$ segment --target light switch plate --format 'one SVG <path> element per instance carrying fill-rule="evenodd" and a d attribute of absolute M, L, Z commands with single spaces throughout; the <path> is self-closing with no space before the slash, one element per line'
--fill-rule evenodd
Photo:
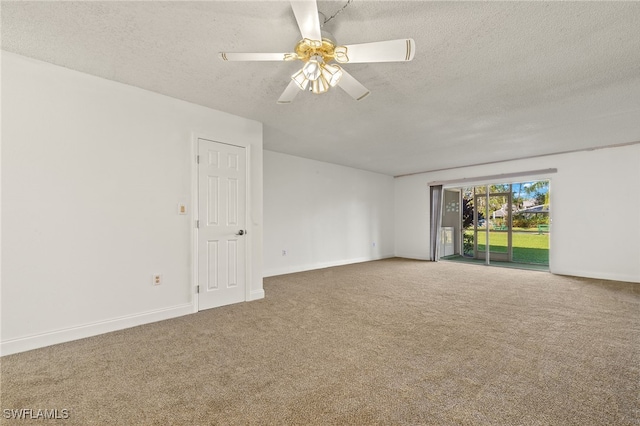
<path fill-rule="evenodd" d="M 179 203 L 178 206 L 178 213 L 182 215 L 186 215 L 187 213 L 187 209 L 185 204 L 183 203 Z"/>

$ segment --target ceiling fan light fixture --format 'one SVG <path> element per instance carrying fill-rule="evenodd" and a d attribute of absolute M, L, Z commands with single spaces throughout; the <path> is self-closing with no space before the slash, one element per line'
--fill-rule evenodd
<path fill-rule="evenodd" d="M 219 57 L 225 61 L 302 61 L 302 68 L 292 75 L 289 83 L 277 103 L 290 103 L 297 94 L 296 88 L 319 94 L 327 92 L 330 88 L 338 86 L 354 99 L 358 101 L 369 95 L 370 91 L 360 83 L 345 69 L 340 66 L 345 63 L 403 62 L 412 60 L 415 55 L 415 41 L 410 38 L 344 45 L 337 45 L 334 37 L 321 27 L 329 22 L 345 9 L 354 0 L 348 0 L 342 8 L 328 18 L 317 10 L 317 0 L 291 0 L 291 7 L 302 38 L 295 46 L 293 52 L 283 53 L 234 53 L 220 52 Z"/>
<path fill-rule="evenodd" d="M 292 80 L 297 84 L 301 91 L 302 90 L 306 90 L 309 85 L 309 81 L 310 81 L 304 74 L 303 70 L 302 69 L 291 76 Z"/>
<path fill-rule="evenodd" d="M 320 75 L 321 76 L 317 79 L 312 81 L 311 91 L 315 94 L 321 94 L 327 92 L 329 88 L 330 87 L 328 82 L 325 78 L 324 76 Z"/>
<path fill-rule="evenodd" d="M 302 71 L 307 79 L 314 81 L 320 77 L 322 71 L 322 67 L 324 63 L 322 56 L 318 55 L 315 55 L 310 58 L 308 62 L 303 66 Z"/>
<path fill-rule="evenodd" d="M 324 64 L 322 67 L 322 76 L 326 79 L 328 83 L 331 87 L 335 87 L 339 82 L 343 74 L 342 69 L 338 65 L 328 64 Z"/>

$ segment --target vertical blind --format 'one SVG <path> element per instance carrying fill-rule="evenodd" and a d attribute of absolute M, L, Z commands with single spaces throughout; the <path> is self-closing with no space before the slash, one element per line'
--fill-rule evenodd
<path fill-rule="evenodd" d="M 430 261 L 438 261 L 439 257 L 439 245 L 441 228 L 442 214 L 443 185 L 432 185 L 430 188 Z"/>

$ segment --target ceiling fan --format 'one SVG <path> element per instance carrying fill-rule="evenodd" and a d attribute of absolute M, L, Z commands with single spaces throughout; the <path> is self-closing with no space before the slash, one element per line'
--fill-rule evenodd
<path fill-rule="evenodd" d="M 308 90 L 316 94 L 326 93 L 330 87 L 338 86 L 356 100 L 361 100 L 371 92 L 338 64 L 411 61 L 415 54 L 415 42 L 412 38 L 368 43 L 345 45 L 337 45 L 330 35 L 322 32 L 316 0 L 307 0 L 303 1 L 290 1 L 302 38 L 291 53 L 238 53 L 220 52 L 219 57 L 225 61 L 292 61 L 299 60 L 304 63 L 301 69 L 291 76 L 291 81 L 278 100 L 279 104 L 291 103 L 299 91 Z"/>

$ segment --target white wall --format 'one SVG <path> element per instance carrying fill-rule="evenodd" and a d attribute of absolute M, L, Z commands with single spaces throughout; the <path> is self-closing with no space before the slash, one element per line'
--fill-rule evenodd
<path fill-rule="evenodd" d="M 557 173 L 547 175 L 551 182 L 551 205 L 552 231 L 550 237 L 550 269 L 553 273 L 623 281 L 640 282 L 640 199 L 637 195 L 637 186 L 640 181 L 640 144 L 628 146 L 565 154 L 428 173 L 396 178 L 396 204 L 395 219 L 396 256 L 423 259 L 429 259 L 429 182 L 441 181 L 552 168 L 557 168 Z M 541 178 L 546 176 L 531 176 Z"/>
<path fill-rule="evenodd" d="M 389 257 L 394 255 L 394 212 L 393 205 L 394 179 L 389 176 L 268 151 L 264 151 L 264 275 L 268 276 Z M 287 250 L 287 256 L 282 255 L 283 250 Z"/>
<path fill-rule="evenodd" d="M 181 202 L 192 208 L 193 133 L 224 142 L 249 145 L 251 153 L 251 221 L 249 229 L 253 275 L 248 283 L 254 298 L 262 297 L 262 127 L 260 123 L 52 65 L 3 52 L 2 59 L 2 350 L 4 354 L 193 312 L 194 308 L 191 255 L 194 215 L 177 215 L 177 205 Z M 163 285 L 154 287 L 150 284 L 153 273 L 163 274 Z"/>

